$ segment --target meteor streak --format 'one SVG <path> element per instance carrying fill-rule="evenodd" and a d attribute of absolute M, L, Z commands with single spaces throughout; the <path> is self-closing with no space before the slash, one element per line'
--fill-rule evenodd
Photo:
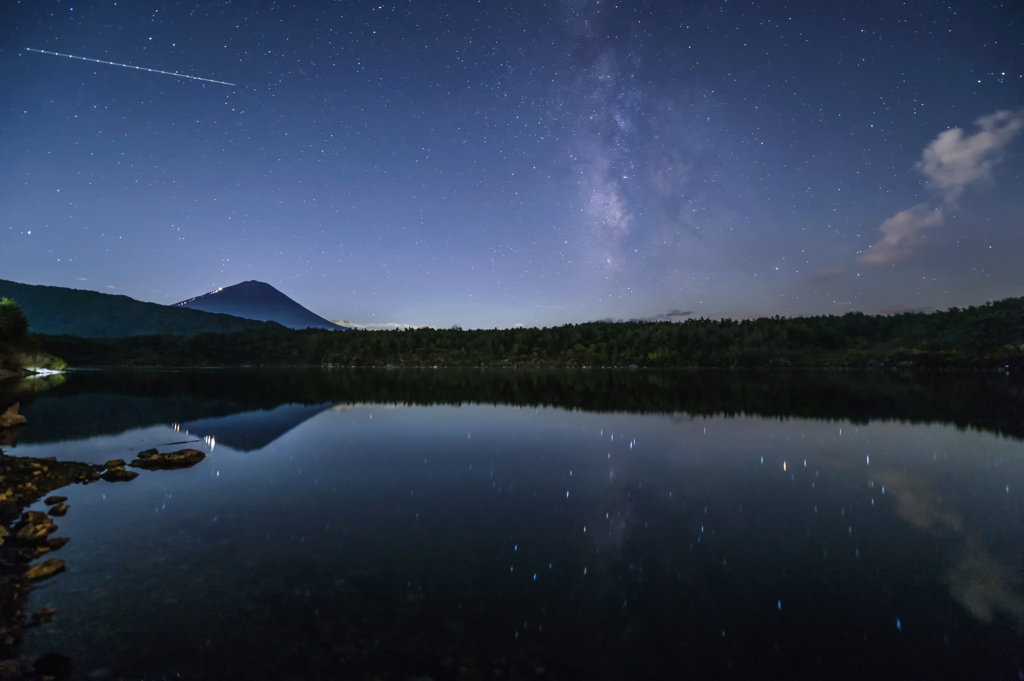
<path fill-rule="evenodd" d="M 162 74 L 183 78 L 199 81 L 235 86 L 235 84 L 217 80 L 203 78 L 190 75 L 137 66 L 95 59 L 85 57 L 42 50 L 31 48 L 25 48 L 29 51 L 97 63 Z"/>

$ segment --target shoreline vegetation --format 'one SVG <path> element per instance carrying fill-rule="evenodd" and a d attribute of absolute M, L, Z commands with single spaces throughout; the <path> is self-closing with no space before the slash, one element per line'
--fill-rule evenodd
<path fill-rule="evenodd" d="M 38 369 L 59 371 L 67 366 L 62 360 L 46 353 L 38 339 L 28 333 L 29 323 L 25 314 L 15 302 L 8 298 L 0 298 L 0 380 L 32 373 L 27 367 L 34 367 Z"/>
<path fill-rule="evenodd" d="M 1024 370 L 1024 298 L 1011 298 L 978 306 L 937 312 L 874 316 L 853 312 L 840 316 L 778 317 L 743 320 L 688 319 L 681 322 L 594 322 L 553 327 L 476 330 L 423 328 L 385 331 L 348 330 L 339 331 L 268 329 L 186 335 L 157 335 L 109 338 L 50 335 L 36 336 L 47 349 L 75 367 L 230 367 L 257 366 L 341 368 L 346 367 L 730 368 L 945 369 Z"/>

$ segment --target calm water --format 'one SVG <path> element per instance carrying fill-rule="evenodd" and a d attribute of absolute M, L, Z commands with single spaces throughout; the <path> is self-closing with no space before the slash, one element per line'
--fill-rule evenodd
<path fill-rule="evenodd" d="M 65 487 L 71 510 L 59 523 L 68 569 L 33 592 L 29 610 L 54 606 L 56 617 L 26 637 L 25 658 L 56 650 L 71 657 L 81 679 L 405 679 L 784 678 L 1019 679 L 1024 672 L 1024 403 L 1020 383 L 1001 376 L 898 378 L 866 375 L 666 373 L 497 374 L 381 371 L 332 374 L 237 373 L 71 374 L 63 385 L 23 397 L 29 424 L 12 454 L 101 462 L 152 447 L 168 452 L 188 444 L 209 453 L 192 470 L 143 472 L 134 482 Z"/>

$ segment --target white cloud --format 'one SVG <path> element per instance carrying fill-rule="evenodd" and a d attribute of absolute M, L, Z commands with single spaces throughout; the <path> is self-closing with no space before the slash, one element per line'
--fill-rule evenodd
<path fill-rule="evenodd" d="M 1020 113 L 1002 110 L 979 118 L 976 123 L 982 130 L 966 137 L 962 128 L 955 128 L 942 132 L 924 151 L 923 156 L 917 167 L 929 180 L 931 185 L 940 192 L 947 203 L 956 201 L 967 185 L 984 180 L 991 180 L 992 167 L 1001 160 L 1003 150 L 1024 128 L 1024 117 Z"/>
<path fill-rule="evenodd" d="M 975 123 L 981 130 L 965 137 L 963 128 L 954 128 L 943 132 L 925 148 L 917 169 L 928 178 L 930 186 L 939 192 L 945 204 L 954 204 L 967 186 L 980 181 L 992 181 L 992 168 L 1002 159 L 1002 152 L 1024 128 L 1024 114 L 1001 110 L 981 117 Z M 884 236 L 859 256 L 862 263 L 885 264 L 908 258 L 923 240 L 922 231 L 943 224 L 943 211 L 925 202 L 888 218 L 878 229 Z"/>
<path fill-rule="evenodd" d="M 934 209 L 923 203 L 900 212 L 883 222 L 879 229 L 884 236 L 860 256 L 860 262 L 875 264 L 885 264 L 908 258 L 923 240 L 921 233 L 923 230 L 941 225 L 943 221 L 942 209 Z"/>

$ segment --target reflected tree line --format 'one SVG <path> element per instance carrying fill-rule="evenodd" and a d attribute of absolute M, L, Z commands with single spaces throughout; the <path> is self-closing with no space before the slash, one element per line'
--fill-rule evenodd
<path fill-rule="evenodd" d="M 149 425 L 191 421 L 295 404 L 379 403 L 413 405 L 499 404 L 526 407 L 547 407 L 600 412 L 677 413 L 699 416 L 744 415 L 777 418 L 839 419 L 862 423 L 883 418 L 914 422 L 942 422 L 1024 438 L 1024 386 L 1018 378 L 995 373 L 941 372 L 907 375 L 861 371 L 635 370 L 344 369 L 332 371 L 251 370 L 74 372 L 50 390 L 41 391 L 28 382 L 0 384 L 0 401 L 21 400 L 29 421 L 48 424 L 45 429 L 25 428 L 21 442 L 73 439 Z"/>
<path fill-rule="evenodd" d="M 295 331 L 282 328 L 184 336 L 163 335 L 122 338 L 41 337 L 47 349 L 74 366 L 306 366 L 359 367 L 374 366 L 521 367 L 762 368 L 766 367 L 945 368 L 1024 368 L 1024 298 L 1012 298 L 975 307 L 938 312 L 872 316 L 852 312 L 841 316 L 731 320 L 692 319 L 682 322 L 599 322 L 548 328 L 520 328 L 503 330 L 411 329 L 396 331 Z"/>

